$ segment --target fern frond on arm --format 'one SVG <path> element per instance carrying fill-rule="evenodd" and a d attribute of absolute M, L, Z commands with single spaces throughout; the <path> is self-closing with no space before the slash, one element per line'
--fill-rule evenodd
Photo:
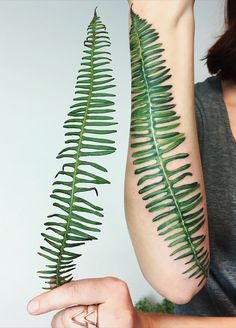
<path fill-rule="evenodd" d="M 191 163 L 187 161 L 189 154 L 178 150 L 179 146 L 183 144 L 186 138 L 184 133 L 179 131 L 181 118 L 174 109 L 176 105 L 171 91 L 172 85 L 167 83 L 171 76 L 170 69 L 166 65 L 163 55 L 164 50 L 162 43 L 158 43 L 159 35 L 155 28 L 133 11 L 131 6 L 130 50 L 131 54 L 132 86 L 132 105 L 130 139 L 131 154 L 134 171 L 137 178 L 138 193 L 142 198 L 147 211 L 151 214 L 152 220 L 156 225 L 159 238 L 163 238 L 170 250 L 169 255 L 175 260 L 185 260 L 185 268 L 182 273 L 189 278 L 195 278 L 199 287 L 208 275 L 209 261 L 209 250 L 204 244 L 206 235 L 198 232 L 206 223 L 199 182 L 194 181 L 189 182 L 189 178 L 193 175 L 191 171 Z M 136 235 L 137 228 L 133 233 L 134 222 L 130 226 L 132 235 Z M 180 165 L 179 161 L 187 159 L 185 163 Z M 153 252 L 159 250 L 149 250 Z"/>
<path fill-rule="evenodd" d="M 112 116 L 114 103 L 111 99 L 115 95 L 108 90 L 115 86 L 113 83 L 112 70 L 109 66 L 111 61 L 109 49 L 110 41 L 105 25 L 101 21 L 95 9 L 94 16 L 87 29 L 87 37 L 84 43 L 85 49 L 76 84 L 74 103 L 70 108 L 69 117 L 64 124 L 66 140 L 66 147 L 58 154 L 57 158 L 65 160 L 62 170 L 59 171 L 53 184 L 55 188 L 50 196 L 54 201 L 54 206 L 57 211 L 53 214 L 48 216 L 51 220 L 45 223 L 46 231 L 42 235 L 48 246 L 40 246 L 42 252 L 38 253 L 52 263 L 47 265 L 47 270 L 38 271 L 50 286 L 42 289 L 49 289 L 54 288 L 72 280 L 72 272 L 76 266 L 74 260 L 82 255 L 70 250 L 74 247 L 84 245 L 86 241 L 97 239 L 94 234 L 101 230 L 97 227 L 102 224 L 100 220 L 103 216 L 103 209 L 99 206 L 86 199 L 86 193 L 91 192 L 98 196 L 96 185 L 111 183 L 102 176 L 108 170 L 96 161 L 97 157 L 111 154 L 115 151 L 114 142 L 109 135 L 117 131 L 112 127 L 117 124 Z"/>

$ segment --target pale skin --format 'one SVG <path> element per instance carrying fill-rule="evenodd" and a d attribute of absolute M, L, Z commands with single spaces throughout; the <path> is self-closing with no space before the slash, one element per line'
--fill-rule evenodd
<path fill-rule="evenodd" d="M 33 310 L 28 303 L 28 312 L 34 315 L 38 315 L 52 311 L 57 311 L 52 320 L 51 328 L 74 328 L 79 327 L 72 322 L 71 318 L 87 305 L 99 304 L 98 310 L 99 328 L 188 328 L 232 328 L 236 326 L 236 317 L 197 317 L 143 313 L 136 311 L 133 305 L 127 284 L 118 278 L 109 277 L 82 279 L 70 282 L 53 290 L 41 294 L 31 299 L 39 306 Z M 190 283 L 181 277 L 178 265 L 174 268 L 172 277 L 166 274 L 171 267 L 162 244 L 160 258 L 156 257 L 154 268 L 150 269 L 143 259 L 148 255 L 148 247 L 142 255 L 134 238 L 142 238 L 141 231 L 135 231 L 129 218 L 132 213 L 135 217 L 136 209 L 132 205 L 127 214 L 128 224 L 132 240 L 140 265 L 145 277 L 158 292 L 172 300 L 181 303 L 187 303 L 199 290 L 194 283 Z M 186 31 L 190 33 L 185 35 L 191 43 L 193 16 L 193 0 L 168 0 L 164 1 L 160 0 L 137 0 L 133 1 L 135 10 L 155 23 L 155 13 L 158 9 L 165 23 L 166 29 L 171 32 L 173 42 L 178 42 Z M 193 88 L 188 88 L 189 93 L 185 96 L 183 92 L 175 87 L 175 99 L 185 103 L 188 110 L 183 108 L 181 115 L 188 122 L 185 133 L 188 135 L 189 143 L 194 151 L 191 156 L 196 164 L 194 170 L 197 179 L 201 182 L 202 176 L 201 169 L 199 165 L 199 152 L 196 140 L 196 127 L 193 117 Z M 228 113 L 232 134 L 236 139 L 236 85 L 226 81 L 222 81 L 222 87 L 224 100 Z M 182 81 L 193 86 L 193 61 L 191 48 L 186 57 L 186 62 L 189 58 L 187 73 Z M 174 79 L 178 80 L 177 69 L 175 74 L 175 68 L 178 64 L 178 58 L 181 54 L 176 53 L 176 63 L 169 61 L 173 72 L 173 85 L 177 84 Z M 127 164 L 127 171 L 132 180 L 132 167 Z M 159 269 L 164 277 L 155 275 Z M 170 10 L 166 10 L 169 1 L 172 5 Z M 164 37 L 164 28 L 162 37 L 166 39 L 168 32 Z M 131 203 L 134 196 L 130 194 Z M 166 48 L 171 52 L 171 46 Z M 126 187 L 126 198 L 128 189 Z M 147 226 L 146 231 L 151 228 Z M 126 175 L 126 184 L 128 179 Z M 161 24 L 157 27 L 161 28 Z"/>
<path fill-rule="evenodd" d="M 225 103 L 228 114 L 231 130 L 231 131 L 236 141 L 236 86 L 234 83 L 227 81 L 222 80 L 221 83 L 223 95 L 224 103 Z"/>
<path fill-rule="evenodd" d="M 188 159 L 179 160 L 171 163 L 171 169 L 176 169 L 178 165 L 184 165 L 189 162 L 191 163 L 191 169 L 192 177 L 185 178 L 188 183 L 196 181 L 200 182 L 200 190 L 203 197 L 202 206 L 203 206 L 206 222 L 199 231 L 199 234 L 205 234 L 206 238 L 203 244 L 204 248 L 209 249 L 206 201 L 197 135 L 194 112 L 194 78 L 193 74 L 194 70 L 193 52 L 194 26 L 193 1 L 186 0 L 148 1 L 139 0 L 135 1 L 130 1 L 133 5 L 133 10 L 141 17 L 147 19 L 160 35 L 158 42 L 162 43 L 165 50 L 162 58 L 166 59 L 166 66 L 170 68 L 172 77 L 167 83 L 173 85 L 172 92 L 174 97 L 175 109 L 177 113 L 181 116 L 181 126 L 176 129 L 184 133 L 187 139 L 176 149 L 171 153 L 180 152 L 185 152 L 189 154 Z M 146 279 L 151 285 L 156 290 L 163 296 L 177 304 L 186 303 L 203 287 L 205 280 L 199 287 L 197 279 L 189 279 L 181 273 L 186 269 L 184 264 L 187 260 L 174 261 L 170 256 L 171 252 L 163 238 L 157 236 L 157 227 L 152 221 L 153 215 L 146 210 L 145 205 L 138 192 L 137 177 L 134 173 L 135 167 L 132 162 L 132 150 L 129 146 L 126 171 L 125 188 L 125 202 L 126 218 L 129 231 L 136 255 L 142 272 Z"/>

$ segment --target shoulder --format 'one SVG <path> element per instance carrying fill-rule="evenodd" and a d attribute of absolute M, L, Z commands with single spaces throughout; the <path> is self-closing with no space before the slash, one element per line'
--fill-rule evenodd
<path fill-rule="evenodd" d="M 214 108 L 218 103 L 219 96 L 220 92 L 220 79 L 217 75 L 207 77 L 205 80 L 194 84 L 194 90 L 195 114 L 198 132 L 199 142 L 200 148 L 203 148 L 204 135 L 208 128 L 207 129 L 209 119 L 211 120 L 214 115 Z M 202 154 L 202 149 L 201 152 Z"/>
<path fill-rule="evenodd" d="M 207 103 L 211 103 L 215 96 L 220 94 L 219 93 L 221 92 L 220 79 L 217 75 L 213 75 L 215 76 L 210 76 L 208 77 L 203 81 L 195 83 L 194 87 L 195 97 L 195 101 L 198 106 L 199 104 L 199 103 L 207 105 Z"/>
<path fill-rule="evenodd" d="M 207 77 L 204 81 L 195 83 L 194 86 L 195 100 L 194 98 L 195 106 L 195 114 L 198 131 L 199 141 L 200 146 L 203 147 L 203 142 L 205 138 L 204 135 L 209 133 L 209 130 L 212 125 L 211 122 L 213 121 L 217 121 L 220 106 L 222 106 L 221 95 L 221 80 L 219 76 L 215 75 Z"/>
<path fill-rule="evenodd" d="M 204 125 L 204 122 L 211 120 L 216 114 L 217 116 L 218 109 L 221 105 L 221 81 L 220 76 L 214 75 L 208 77 L 203 81 L 195 83 L 194 88 L 194 94 L 195 110 L 197 118 L 201 125 Z"/>

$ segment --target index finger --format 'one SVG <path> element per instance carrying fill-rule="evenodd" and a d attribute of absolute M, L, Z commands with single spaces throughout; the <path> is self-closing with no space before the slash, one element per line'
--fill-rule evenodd
<path fill-rule="evenodd" d="M 50 291 L 41 294 L 32 299 L 28 304 L 27 309 L 30 314 L 42 314 L 50 311 L 57 310 L 74 305 L 89 305 L 94 304 L 103 303 L 108 300 L 111 294 L 111 290 L 117 282 L 122 281 L 114 277 L 104 277 L 100 278 L 96 278 L 82 279 L 76 281 L 72 281 L 54 289 Z"/>

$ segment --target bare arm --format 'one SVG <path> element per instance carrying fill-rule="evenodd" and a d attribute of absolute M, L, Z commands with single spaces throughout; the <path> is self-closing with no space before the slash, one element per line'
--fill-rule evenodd
<path fill-rule="evenodd" d="M 166 315 L 147 313 L 139 313 L 139 321 L 135 327 L 142 328 L 200 328 L 223 328 L 221 327 L 230 328 L 234 328 L 236 324 L 236 317 L 206 317 L 188 316 Z"/>
<path fill-rule="evenodd" d="M 152 1 L 134 0 L 130 17 L 130 34 L 132 81 L 132 102 L 131 129 L 126 171 L 125 188 L 125 202 L 126 218 L 130 235 L 141 270 L 147 280 L 159 293 L 175 303 L 179 304 L 188 302 L 204 285 L 208 273 L 209 259 L 209 249 L 207 221 L 206 201 L 195 119 L 194 106 L 194 53 L 194 27 L 193 0 L 180 0 Z"/>
<path fill-rule="evenodd" d="M 134 309 L 127 284 L 123 281 L 114 277 L 103 277 L 91 279 L 82 279 L 70 282 L 48 292 L 38 295 L 32 299 L 33 303 L 28 304 L 28 313 L 35 315 L 40 315 L 52 311 L 59 310 L 53 317 L 51 325 L 52 328 L 66 328 L 74 326 L 71 320 L 75 316 L 78 321 L 83 321 L 83 316 L 77 315 L 86 309 L 86 305 L 91 305 L 90 310 L 98 303 L 98 327 L 137 328 L 230 328 L 235 328 L 236 324 L 236 318 L 231 317 L 218 318 L 220 317 L 184 317 L 173 315 L 168 315 L 152 313 L 143 313 L 139 312 Z M 94 320 L 94 315 L 90 315 L 87 319 Z"/>

